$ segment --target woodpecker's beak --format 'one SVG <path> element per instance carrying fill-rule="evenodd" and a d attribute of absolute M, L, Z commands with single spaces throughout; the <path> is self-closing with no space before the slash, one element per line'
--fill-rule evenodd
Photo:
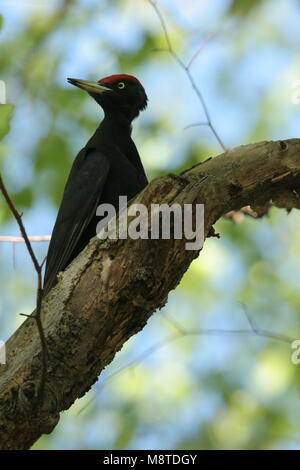
<path fill-rule="evenodd" d="M 67 78 L 67 81 L 75 86 L 76 86 L 90 93 L 94 93 L 98 94 L 102 93 L 106 91 L 112 91 L 111 88 L 106 87 L 97 82 L 88 81 L 79 79 L 71 78 Z"/>

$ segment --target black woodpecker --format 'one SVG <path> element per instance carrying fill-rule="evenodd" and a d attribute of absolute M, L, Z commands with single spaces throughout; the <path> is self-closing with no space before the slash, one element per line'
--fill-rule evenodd
<path fill-rule="evenodd" d="M 112 204 L 117 210 L 119 202 L 119 196 L 127 196 L 129 201 L 146 186 L 148 181 L 139 154 L 131 137 L 131 123 L 147 105 L 148 98 L 143 87 L 137 78 L 130 75 L 122 74 L 109 76 L 94 82 L 72 78 L 68 78 L 68 82 L 88 92 L 104 110 L 104 118 L 95 132 L 84 148 L 80 150 L 73 163 L 64 191 L 57 217 L 52 234 L 47 256 L 44 281 L 44 295 L 56 284 L 58 273 L 64 270 L 71 262 L 84 248 L 92 237 L 96 235 L 96 226 L 100 219 L 96 215 L 97 206 L 104 203 Z"/>

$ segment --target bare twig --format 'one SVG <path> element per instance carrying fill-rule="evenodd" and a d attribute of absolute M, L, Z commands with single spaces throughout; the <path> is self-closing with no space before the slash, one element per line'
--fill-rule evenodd
<path fill-rule="evenodd" d="M 264 337 L 290 344 L 294 341 L 295 338 L 261 329 L 255 326 L 254 322 L 249 315 L 244 304 L 242 306 L 246 317 L 250 327 L 249 329 L 230 329 L 214 328 L 186 330 L 177 322 L 165 315 L 164 318 L 169 320 L 170 323 L 176 328 L 177 332 L 151 346 L 137 357 L 125 365 L 110 374 L 106 377 L 105 382 L 109 381 L 116 375 L 125 370 L 136 366 L 144 360 L 150 355 L 168 344 L 186 336 L 229 336 L 240 335 L 244 336 L 253 335 Z"/>
<path fill-rule="evenodd" d="M 25 242 L 25 240 L 23 237 L 17 236 L 0 236 L 0 242 L 4 242 L 19 243 Z M 38 236 L 32 235 L 28 235 L 27 238 L 30 242 L 39 242 L 50 241 L 51 237 L 51 235 L 44 235 Z"/>
<path fill-rule="evenodd" d="M 210 34 L 206 36 L 197 49 L 191 58 L 187 65 L 187 68 L 190 68 L 195 60 L 206 45 L 214 36 L 215 38 L 216 33 L 210 33 Z"/>
<path fill-rule="evenodd" d="M 162 50 L 167 50 L 174 59 L 185 72 L 191 85 L 201 104 L 206 118 L 206 121 L 205 125 L 209 127 L 223 150 L 227 150 L 226 146 L 225 146 L 215 128 L 212 122 L 208 108 L 205 100 L 191 73 L 190 68 L 192 64 L 200 52 L 208 41 L 213 35 L 208 36 L 200 46 L 190 60 L 187 65 L 185 64 L 175 51 L 172 45 L 166 24 L 163 16 L 157 4 L 154 0 L 147 0 L 154 10 L 160 22 L 163 32 L 167 46 L 165 49 L 159 49 Z M 201 122 L 200 125 L 204 125 Z"/>
<path fill-rule="evenodd" d="M 118 375 L 123 372 L 132 368 L 135 368 L 151 355 L 171 343 L 188 336 L 254 336 L 252 335 L 263 337 L 290 344 L 294 341 L 294 338 L 281 334 L 262 329 L 256 326 L 254 321 L 250 316 L 245 305 L 241 304 L 242 308 L 250 327 L 249 329 L 223 329 L 217 328 L 199 329 L 187 330 L 178 322 L 168 315 L 164 314 L 162 316 L 165 320 L 175 328 L 176 332 L 159 341 L 151 346 L 135 358 L 106 376 L 105 380 L 100 385 L 100 389 Z M 93 397 L 79 410 L 78 415 L 85 411 L 94 401 L 96 397 Z"/>
<path fill-rule="evenodd" d="M 192 123 L 184 127 L 185 130 L 193 127 L 206 126 L 207 126 L 207 122 L 203 121 L 202 122 L 194 123 Z"/>
<path fill-rule="evenodd" d="M 241 304 L 242 307 L 245 315 L 253 333 L 259 336 L 265 337 L 283 342 L 290 344 L 296 339 L 289 336 L 278 333 L 274 333 L 257 327 L 254 321 L 250 316 L 247 310 L 247 306 L 243 304 Z"/>
<path fill-rule="evenodd" d="M 36 308 L 35 313 L 29 316 L 34 319 L 35 319 L 40 338 L 42 350 L 42 368 L 41 379 L 37 397 L 37 403 L 42 403 L 44 394 L 46 380 L 47 366 L 47 358 L 48 354 L 47 349 L 47 345 L 41 319 L 41 307 L 43 294 L 42 279 L 42 264 L 40 265 L 35 255 L 25 229 L 21 216 L 15 207 L 8 193 L 0 173 L 0 190 L 19 227 L 23 240 L 25 243 L 35 269 L 37 276 L 37 285 Z"/>

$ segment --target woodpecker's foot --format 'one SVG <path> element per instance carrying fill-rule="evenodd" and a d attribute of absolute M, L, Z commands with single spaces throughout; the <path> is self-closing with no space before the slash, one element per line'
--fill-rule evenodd
<path fill-rule="evenodd" d="M 170 172 L 167 176 L 173 179 L 178 182 L 186 184 L 188 184 L 190 181 L 186 178 L 182 176 L 175 174 L 171 173 Z"/>

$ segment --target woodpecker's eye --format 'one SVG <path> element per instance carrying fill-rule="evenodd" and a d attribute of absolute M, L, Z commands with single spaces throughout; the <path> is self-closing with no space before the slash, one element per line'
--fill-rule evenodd
<path fill-rule="evenodd" d="M 125 88 L 125 83 L 123 82 L 119 82 L 118 84 L 118 88 L 121 89 Z"/>

